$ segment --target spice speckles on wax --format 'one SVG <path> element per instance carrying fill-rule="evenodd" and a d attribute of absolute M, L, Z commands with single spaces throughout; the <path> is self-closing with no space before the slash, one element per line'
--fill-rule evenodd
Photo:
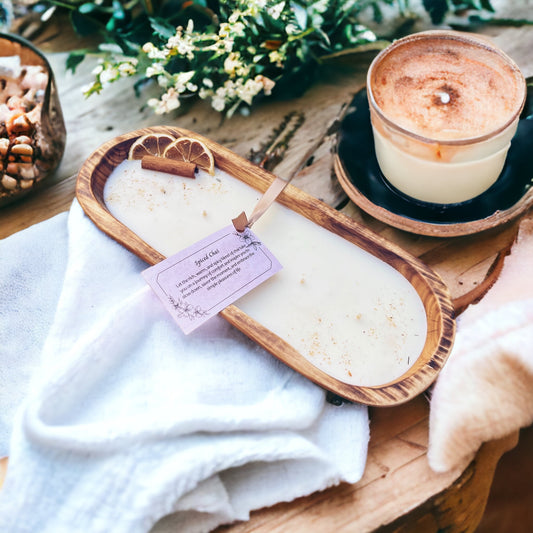
<path fill-rule="evenodd" d="M 427 322 L 423 304 L 411 284 L 395 269 L 347 241 L 288 209 L 276 203 L 258 220 L 253 229 L 284 267 L 281 271 L 235 303 L 244 312 L 290 344 L 319 369 L 346 383 L 365 386 L 385 384 L 403 375 L 416 360 L 423 349 L 427 331 Z M 116 168 L 107 181 L 103 197 L 110 212 L 151 246 L 167 257 L 229 224 L 236 215 L 244 209 L 249 214 L 261 196 L 255 189 L 217 169 L 214 177 L 200 170 L 194 180 L 142 169 L 139 161 L 125 161 Z"/>

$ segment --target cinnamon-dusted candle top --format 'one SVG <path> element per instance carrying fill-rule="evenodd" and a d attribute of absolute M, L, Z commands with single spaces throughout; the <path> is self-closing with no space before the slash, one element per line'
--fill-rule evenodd
<path fill-rule="evenodd" d="M 480 137 L 503 128 L 517 116 L 523 105 L 525 97 L 525 80 L 517 66 L 501 51 L 491 46 L 487 41 L 455 32 L 436 31 L 416 34 L 395 42 L 377 56 L 370 69 L 368 77 L 369 96 L 386 118 L 402 128 L 426 138 L 445 141 Z"/>

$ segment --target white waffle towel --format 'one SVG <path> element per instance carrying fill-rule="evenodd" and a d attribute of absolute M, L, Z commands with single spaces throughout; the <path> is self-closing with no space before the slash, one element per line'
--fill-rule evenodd
<path fill-rule="evenodd" d="M 217 316 L 189 336 L 184 336 L 140 276 L 145 264 L 94 227 L 75 201 L 70 211 L 0 242 L 0 284 L 3 300 L 0 306 L 0 361 L 0 445 L 9 456 L 8 472 L 0 497 L 0 531 L 14 533 L 109 533 L 144 533 L 150 531 L 204 532 L 228 522 L 247 519 L 251 510 L 287 501 L 344 481 L 352 483 L 360 479 L 364 470 L 369 436 L 367 408 L 346 403 L 337 407 L 327 402 L 325 392 L 268 354 Z"/>

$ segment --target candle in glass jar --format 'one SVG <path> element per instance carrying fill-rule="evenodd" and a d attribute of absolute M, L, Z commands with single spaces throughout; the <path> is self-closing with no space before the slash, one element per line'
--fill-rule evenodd
<path fill-rule="evenodd" d="M 424 348 L 427 332 L 427 320 L 423 303 L 413 286 L 394 268 L 344 239 L 285 207 L 275 202 L 254 226 L 254 230 L 283 266 L 283 270 L 234 303 L 251 317 L 287 342 L 319 369 L 345 383 L 364 386 L 381 385 L 399 379 L 416 361 Z M 104 199 L 111 213 L 151 246 L 165 256 L 173 254 L 231 223 L 231 219 L 244 209 L 249 213 L 261 196 L 258 191 L 217 168 L 214 177 L 201 170 L 194 180 L 174 176 L 141 168 L 140 161 L 124 161 L 109 175 L 104 192 Z"/>
<path fill-rule="evenodd" d="M 376 56 L 368 72 L 367 85 L 376 154 L 382 174 L 398 190 L 415 199 L 434 203 L 447 204 L 461 202 L 474 198 L 489 188 L 499 177 L 525 101 L 526 91 L 525 79 L 516 64 L 505 54 L 482 37 L 459 32 L 438 30 L 418 33 L 398 40 Z"/>

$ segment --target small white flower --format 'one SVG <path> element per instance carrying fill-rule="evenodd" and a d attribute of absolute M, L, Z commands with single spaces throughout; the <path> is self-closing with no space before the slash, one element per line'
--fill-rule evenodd
<path fill-rule="evenodd" d="M 301 31 L 300 30 L 295 24 L 291 23 L 290 23 L 286 25 L 285 30 L 288 36 L 289 35 L 295 35 L 299 33 Z"/>
<path fill-rule="evenodd" d="M 271 63 L 275 63 L 277 67 L 282 67 L 283 65 L 284 56 L 277 50 L 274 50 L 269 53 L 269 59 Z"/>
<path fill-rule="evenodd" d="M 167 112 L 176 109 L 180 106 L 180 102 L 178 93 L 171 87 L 166 93 L 162 95 L 161 99 L 165 106 Z"/>
<path fill-rule="evenodd" d="M 153 49 L 154 51 L 156 47 L 155 46 L 152 42 L 148 42 L 143 45 L 142 50 L 147 54 L 149 54 Z"/>
<path fill-rule="evenodd" d="M 119 65 L 118 68 L 119 71 L 121 76 L 128 76 L 132 75 L 136 73 L 136 69 L 135 66 L 137 63 L 135 60 L 135 64 L 132 60 L 131 62 L 124 62 Z"/>
<path fill-rule="evenodd" d="M 166 59 L 168 55 L 168 51 L 158 49 L 153 43 L 149 42 L 143 45 L 142 50 L 147 54 L 150 59 Z"/>
<path fill-rule="evenodd" d="M 179 96 L 177 92 L 171 87 L 166 93 L 162 95 L 160 100 L 153 98 L 149 99 L 147 103 L 154 111 L 156 114 L 161 115 L 169 112 L 176 109 L 180 106 Z"/>
<path fill-rule="evenodd" d="M 147 67 L 146 70 L 146 76 L 149 77 L 157 76 L 163 73 L 164 72 L 164 68 L 162 64 L 158 63 L 153 63 L 152 65 Z"/>
<path fill-rule="evenodd" d="M 176 51 L 180 55 L 187 57 L 187 59 L 194 59 L 194 52 L 196 49 L 194 42 L 193 36 L 191 34 L 187 34 L 183 35 L 181 27 L 178 27 L 175 35 L 169 38 L 166 45 L 167 49 Z"/>
<path fill-rule="evenodd" d="M 201 99 L 205 99 L 213 95 L 214 94 L 213 91 L 206 89 L 202 87 L 202 88 L 199 89 L 198 94 Z"/>
<path fill-rule="evenodd" d="M 117 68 L 109 67 L 105 68 L 100 74 L 99 78 L 101 83 L 104 84 L 111 82 L 115 80 L 120 76 L 119 72 Z"/>
<path fill-rule="evenodd" d="M 263 88 L 265 95 L 270 95 L 272 90 L 275 85 L 275 82 L 269 78 L 265 76 L 261 75 L 257 75 L 254 79 L 256 82 L 261 84 Z"/>
<path fill-rule="evenodd" d="M 225 99 L 224 97 L 217 94 L 216 94 L 212 96 L 211 104 L 212 106 L 215 110 L 220 112 L 224 110 L 226 104 Z"/>
<path fill-rule="evenodd" d="M 329 4 L 329 0 L 319 0 L 315 2 L 310 7 L 314 10 L 320 13 L 324 13 L 327 9 Z"/>
<path fill-rule="evenodd" d="M 359 38 L 372 42 L 377 40 L 376 36 L 372 31 L 368 30 L 367 30 L 357 35 Z"/>
<path fill-rule="evenodd" d="M 244 23 L 240 22 L 235 22 L 232 26 L 232 33 L 238 36 L 244 36 L 245 34 L 245 27 Z"/>
<path fill-rule="evenodd" d="M 181 72 L 173 76 L 174 87 L 179 93 L 183 93 L 187 90 L 187 86 L 190 81 L 196 72 L 194 71 Z"/>
<path fill-rule="evenodd" d="M 219 28 L 218 35 L 223 38 L 228 37 L 231 32 L 231 26 L 230 24 L 226 22 L 221 22 Z"/>
<path fill-rule="evenodd" d="M 254 96 L 256 96 L 263 88 L 263 84 L 257 81 L 250 79 L 248 79 L 243 86 L 239 86 L 236 91 L 238 97 L 249 105 L 251 105 Z"/>
<path fill-rule="evenodd" d="M 236 10 L 232 12 L 228 19 L 229 24 L 233 24 L 237 22 L 242 15 L 242 13 L 240 10 Z"/>
<path fill-rule="evenodd" d="M 194 55 L 195 47 L 193 43 L 189 41 L 187 42 L 183 41 L 178 47 L 178 51 L 181 55 L 185 56 L 189 59 L 193 59 Z"/>
<path fill-rule="evenodd" d="M 197 71 L 192 70 L 191 71 L 181 72 L 178 76 L 178 80 L 180 84 L 185 84 L 191 80 L 194 76 L 196 72 Z"/>
<path fill-rule="evenodd" d="M 240 54 L 233 52 L 228 55 L 224 61 L 224 70 L 230 77 L 234 77 L 236 74 L 236 70 L 240 68 L 242 65 L 240 58 Z"/>
<path fill-rule="evenodd" d="M 87 84 L 83 86 L 82 86 L 81 90 L 82 94 L 84 94 L 88 92 L 96 86 L 96 81 L 95 83 Z"/>
<path fill-rule="evenodd" d="M 245 2 L 252 15 L 255 15 L 260 11 L 266 8 L 267 6 L 267 0 L 250 0 L 247 2 Z"/>
<path fill-rule="evenodd" d="M 225 52 L 230 52 L 233 50 L 234 44 L 234 39 L 229 37 L 225 39 L 224 39 L 223 43 Z"/>
<path fill-rule="evenodd" d="M 167 88 L 170 84 L 170 79 L 165 75 L 159 75 L 157 78 L 157 82 L 159 86 L 163 88 Z"/>
<path fill-rule="evenodd" d="M 266 8 L 268 14 L 275 20 L 277 20 L 280 16 L 285 6 L 285 2 L 283 1 L 284 2 L 280 2 L 277 4 Z"/>

